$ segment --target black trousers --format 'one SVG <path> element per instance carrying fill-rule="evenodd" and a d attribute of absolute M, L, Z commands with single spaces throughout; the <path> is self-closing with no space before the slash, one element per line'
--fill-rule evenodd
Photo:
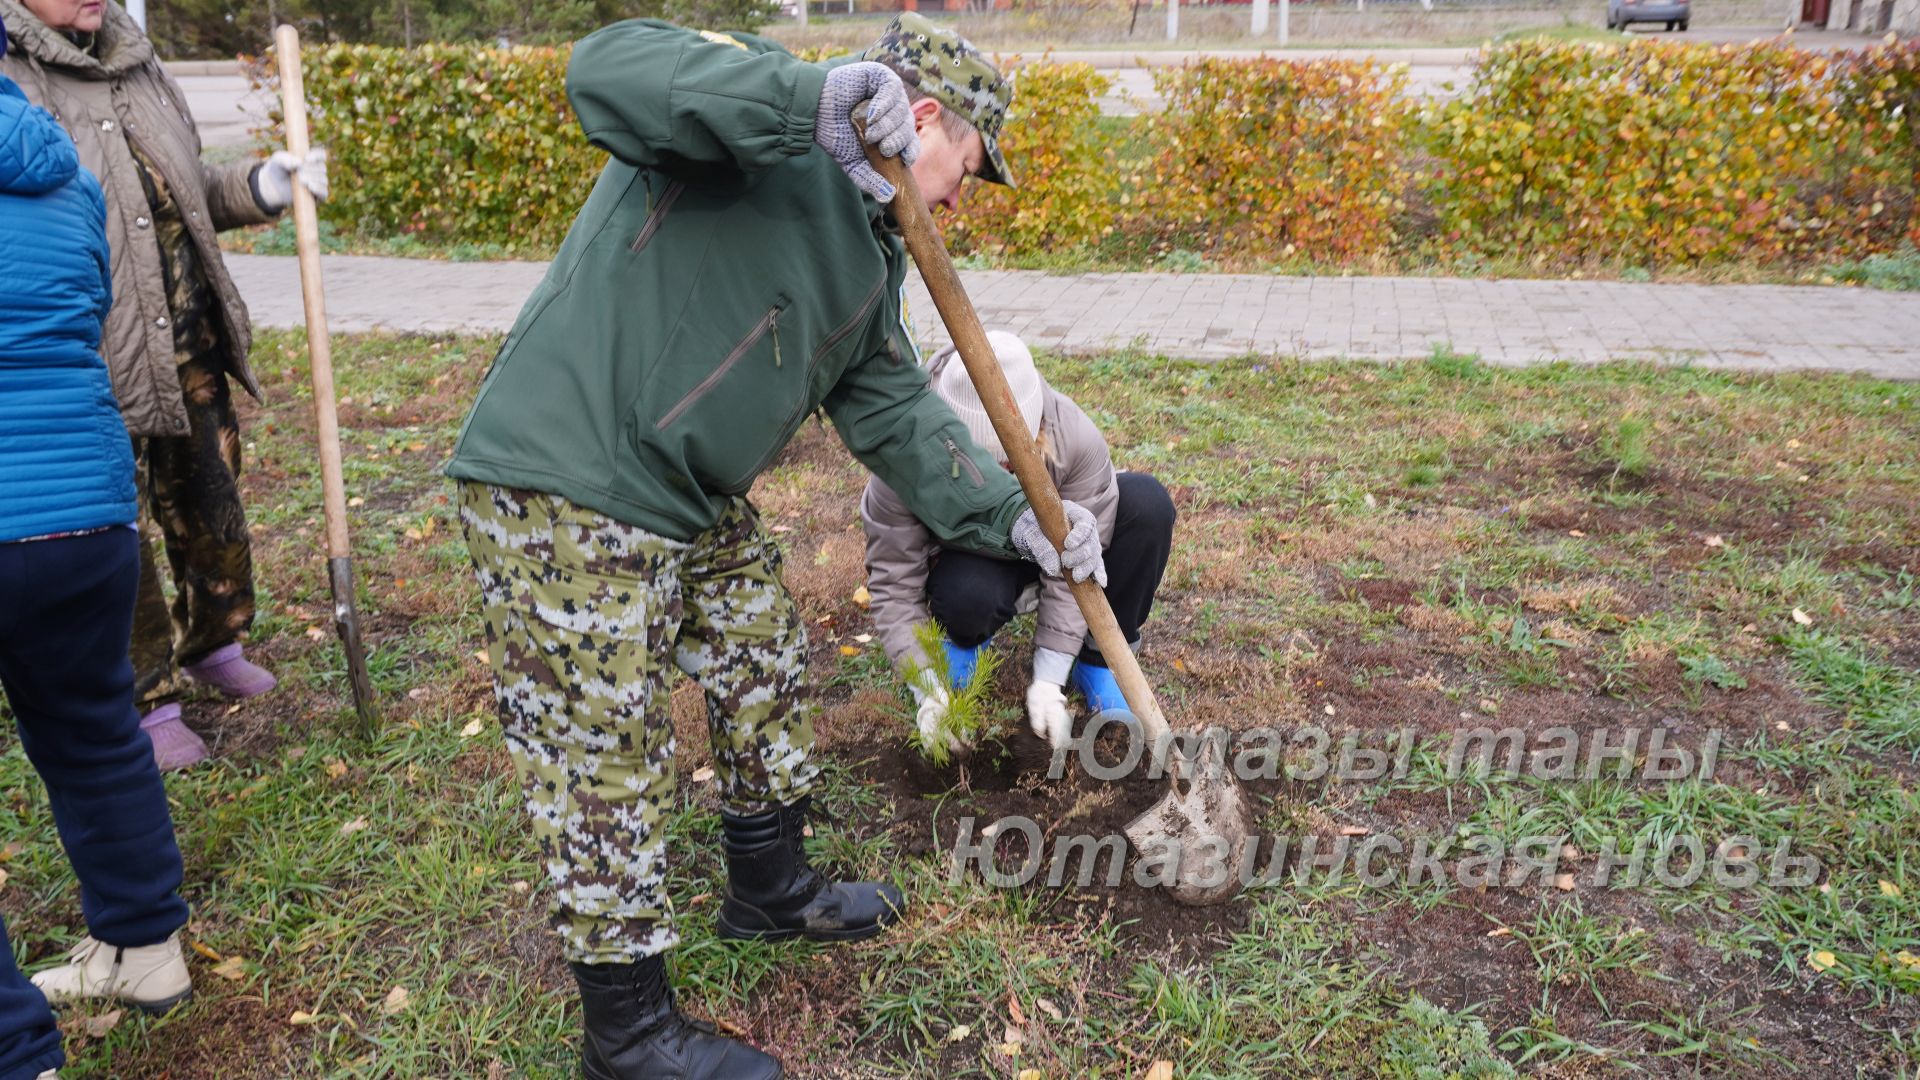
<path fill-rule="evenodd" d="M 1166 488 L 1147 473 L 1127 472 L 1118 475 L 1118 501 L 1113 538 L 1103 551 L 1108 580 L 1105 595 L 1128 642 L 1135 642 L 1149 614 L 1170 553 L 1176 511 Z M 942 548 L 930 572 L 926 591 L 929 611 L 955 645 L 968 649 L 983 643 L 1014 617 L 1019 595 L 1042 576 L 1038 566 L 1025 560 L 1005 560 L 955 548 Z M 1089 640 L 1078 655 L 1082 662 L 1104 667 L 1105 660 Z"/>
<path fill-rule="evenodd" d="M 135 947 L 159 943 L 187 922 L 188 907 L 178 894 L 184 876 L 165 791 L 134 702 L 134 674 L 127 652 L 139 568 L 139 536 L 128 527 L 79 536 L 0 544 L 0 678 L 24 751 L 47 788 L 55 826 L 77 878 L 88 933 L 112 946 Z M 18 971 L 0 926 L 0 1076 L 34 1076 L 59 1064 L 61 1037 L 43 996 Z"/>

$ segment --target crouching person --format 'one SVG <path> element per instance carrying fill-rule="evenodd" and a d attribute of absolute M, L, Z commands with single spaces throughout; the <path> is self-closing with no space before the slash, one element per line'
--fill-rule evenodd
<path fill-rule="evenodd" d="M 0 683 L 26 755 L 46 785 L 55 824 L 77 877 L 88 934 L 64 960 L 27 981 L 17 969 L 0 927 L 0 1079 L 49 1078 L 62 1063 L 61 1038 L 49 1006 L 87 998 L 116 998 L 157 1014 L 188 998 L 191 987 L 178 936 L 189 912 L 177 892 L 184 876 L 162 781 L 134 704 L 134 673 L 127 650 L 140 571 L 133 456 L 99 347 L 111 293 L 104 199 L 95 178 L 80 168 L 74 145 L 51 115 L 29 103 L 13 81 L 0 75 Z"/>
<path fill-rule="evenodd" d="M 894 486 L 943 542 L 1093 575 L 1100 558 L 1092 513 L 1069 506 L 1076 527 L 1063 552 L 1049 546 L 1019 490 L 930 391 L 903 325 L 900 297 L 908 261 L 884 205 L 896 194 L 868 164 L 850 110 L 872 99 L 866 138 L 911 166 L 929 208 L 954 202 L 965 178 L 1009 179 L 996 140 L 1012 89 L 962 38 L 907 14 L 865 56 L 811 65 L 754 36 L 697 33 L 650 21 L 621 22 L 581 41 L 571 58 L 567 92 L 587 138 L 613 155 L 545 279 L 527 303 L 479 393 L 449 466 L 478 583 L 499 715 L 553 890 L 555 921 L 579 988 L 589 1080 L 765 1079 L 782 1075 L 775 1058 L 688 1021 L 676 1008 L 664 959 L 677 940 L 667 886 L 671 853 L 661 825 L 674 806 L 675 770 L 668 679 L 677 667 L 705 690 L 728 879 L 716 923 L 724 938 L 846 941 L 874 935 L 898 918 L 902 895 L 889 884 L 832 881 L 810 865 L 802 840 L 817 771 L 803 682 L 807 652 L 803 624 L 780 577 L 780 550 L 745 495 L 803 422 L 822 408 L 851 453 Z"/>
<path fill-rule="evenodd" d="M 945 738 L 954 749 L 959 741 L 942 727 L 951 692 L 970 684 L 981 651 L 1037 590 L 1037 628 L 1027 710 L 1034 733 L 1059 748 L 1070 739 L 1069 683 L 1094 714 L 1128 707 L 1063 578 L 1044 578 L 1034 565 L 944 544 L 888 483 L 878 475 L 870 479 L 861 503 L 872 615 L 889 657 L 908 671 L 922 739 Z M 1085 412 L 1043 380 L 1026 346 L 1013 334 L 995 331 L 987 336 L 1062 499 L 1088 508 L 1097 520 L 1106 576 L 1102 584 L 1121 630 L 1134 645 L 1151 609 L 1170 551 L 1176 510 L 1166 489 L 1147 473 L 1115 472 L 1104 437 Z M 1005 472 L 1005 454 L 961 359 L 949 348 L 933 358 L 929 370 L 934 389 Z M 948 685 L 943 686 L 919 643 L 919 626 L 930 619 L 943 631 Z"/>

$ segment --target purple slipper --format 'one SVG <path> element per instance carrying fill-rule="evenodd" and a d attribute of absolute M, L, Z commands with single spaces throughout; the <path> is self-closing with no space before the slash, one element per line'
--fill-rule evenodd
<path fill-rule="evenodd" d="M 183 769 L 207 758 L 207 748 L 202 739 L 185 725 L 181 717 L 181 706 L 176 703 L 160 706 L 142 718 L 139 728 L 150 737 L 157 766 L 162 772 Z"/>
<path fill-rule="evenodd" d="M 278 681 L 267 671 L 243 658 L 241 645 L 234 643 L 215 650 L 200 660 L 184 667 L 185 673 L 196 681 L 210 686 L 229 698 L 242 699 L 254 697 L 273 689 Z"/>

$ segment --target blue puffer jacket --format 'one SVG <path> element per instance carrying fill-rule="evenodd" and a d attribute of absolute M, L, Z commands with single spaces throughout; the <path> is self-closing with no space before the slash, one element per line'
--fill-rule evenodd
<path fill-rule="evenodd" d="M 100 350 L 103 321 L 110 307 L 111 281 L 103 195 L 95 178 L 80 169 L 74 144 L 52 116 L 31 104 L 12 81 L 0 75 L 0 542 L 134 522 L 136 509 L 132 452 Z"/>

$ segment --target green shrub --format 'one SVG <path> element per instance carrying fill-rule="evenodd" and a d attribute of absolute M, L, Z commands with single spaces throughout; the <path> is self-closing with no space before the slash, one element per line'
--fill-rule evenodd
<path fill-rule="evenodd" d="M 490 48 L 432 45 L 413 50 L 337 45 L 304 50 L 304 81 L 315 138 L 327 145 L 336 171 L 352 182 L 337 184 L 322 213 L 343 232 L 385 236 L 409 234 L 438 242 L 492 242 L 509 251 L 553 249 L 564 236 L 607 159 L 580 134 L 564 92 L 569 48 Z"/>
<path fill-rule="evenodd" d="M 1660 264 L 1773 259 L 1822 251 L 1867 251 L 1893 244 L 1905 230 L 1916 184 L 1911 112 L 1916 46 L 1884 46 L 1862 57 L 1838 60 L 1777 42 L 1715 48 L 1649 42 L 1607 47 L 1532 41 L 1495 47 L 1481 59 L 1467 94 L 1425 110 L 1421 129 L 1436 166 L 1426 188 L 1445 246 L 1465 251 L 1571 258 L 1598 252 Z"/>
<path fill-rule="evenodd" d="M 1327 261 L 1343 261 L 1380 251 L 1392 244 L 1394 218 L 1403 207 L 1405 131 L 1404 72 L 1368 62 L 1204 59 L 1181 67 L 1156 69 L 1154 78 L 1166 106 L 1153 123 L 1159 151 L 1150 179 L 1136 181 L 1130 203 L 1135 227 L 1171 233 L 1170 241 L 1192 236 L 1210 254 L 1254 254 L 1263 258 L 1289 257 L 1299 252 Z"/>

